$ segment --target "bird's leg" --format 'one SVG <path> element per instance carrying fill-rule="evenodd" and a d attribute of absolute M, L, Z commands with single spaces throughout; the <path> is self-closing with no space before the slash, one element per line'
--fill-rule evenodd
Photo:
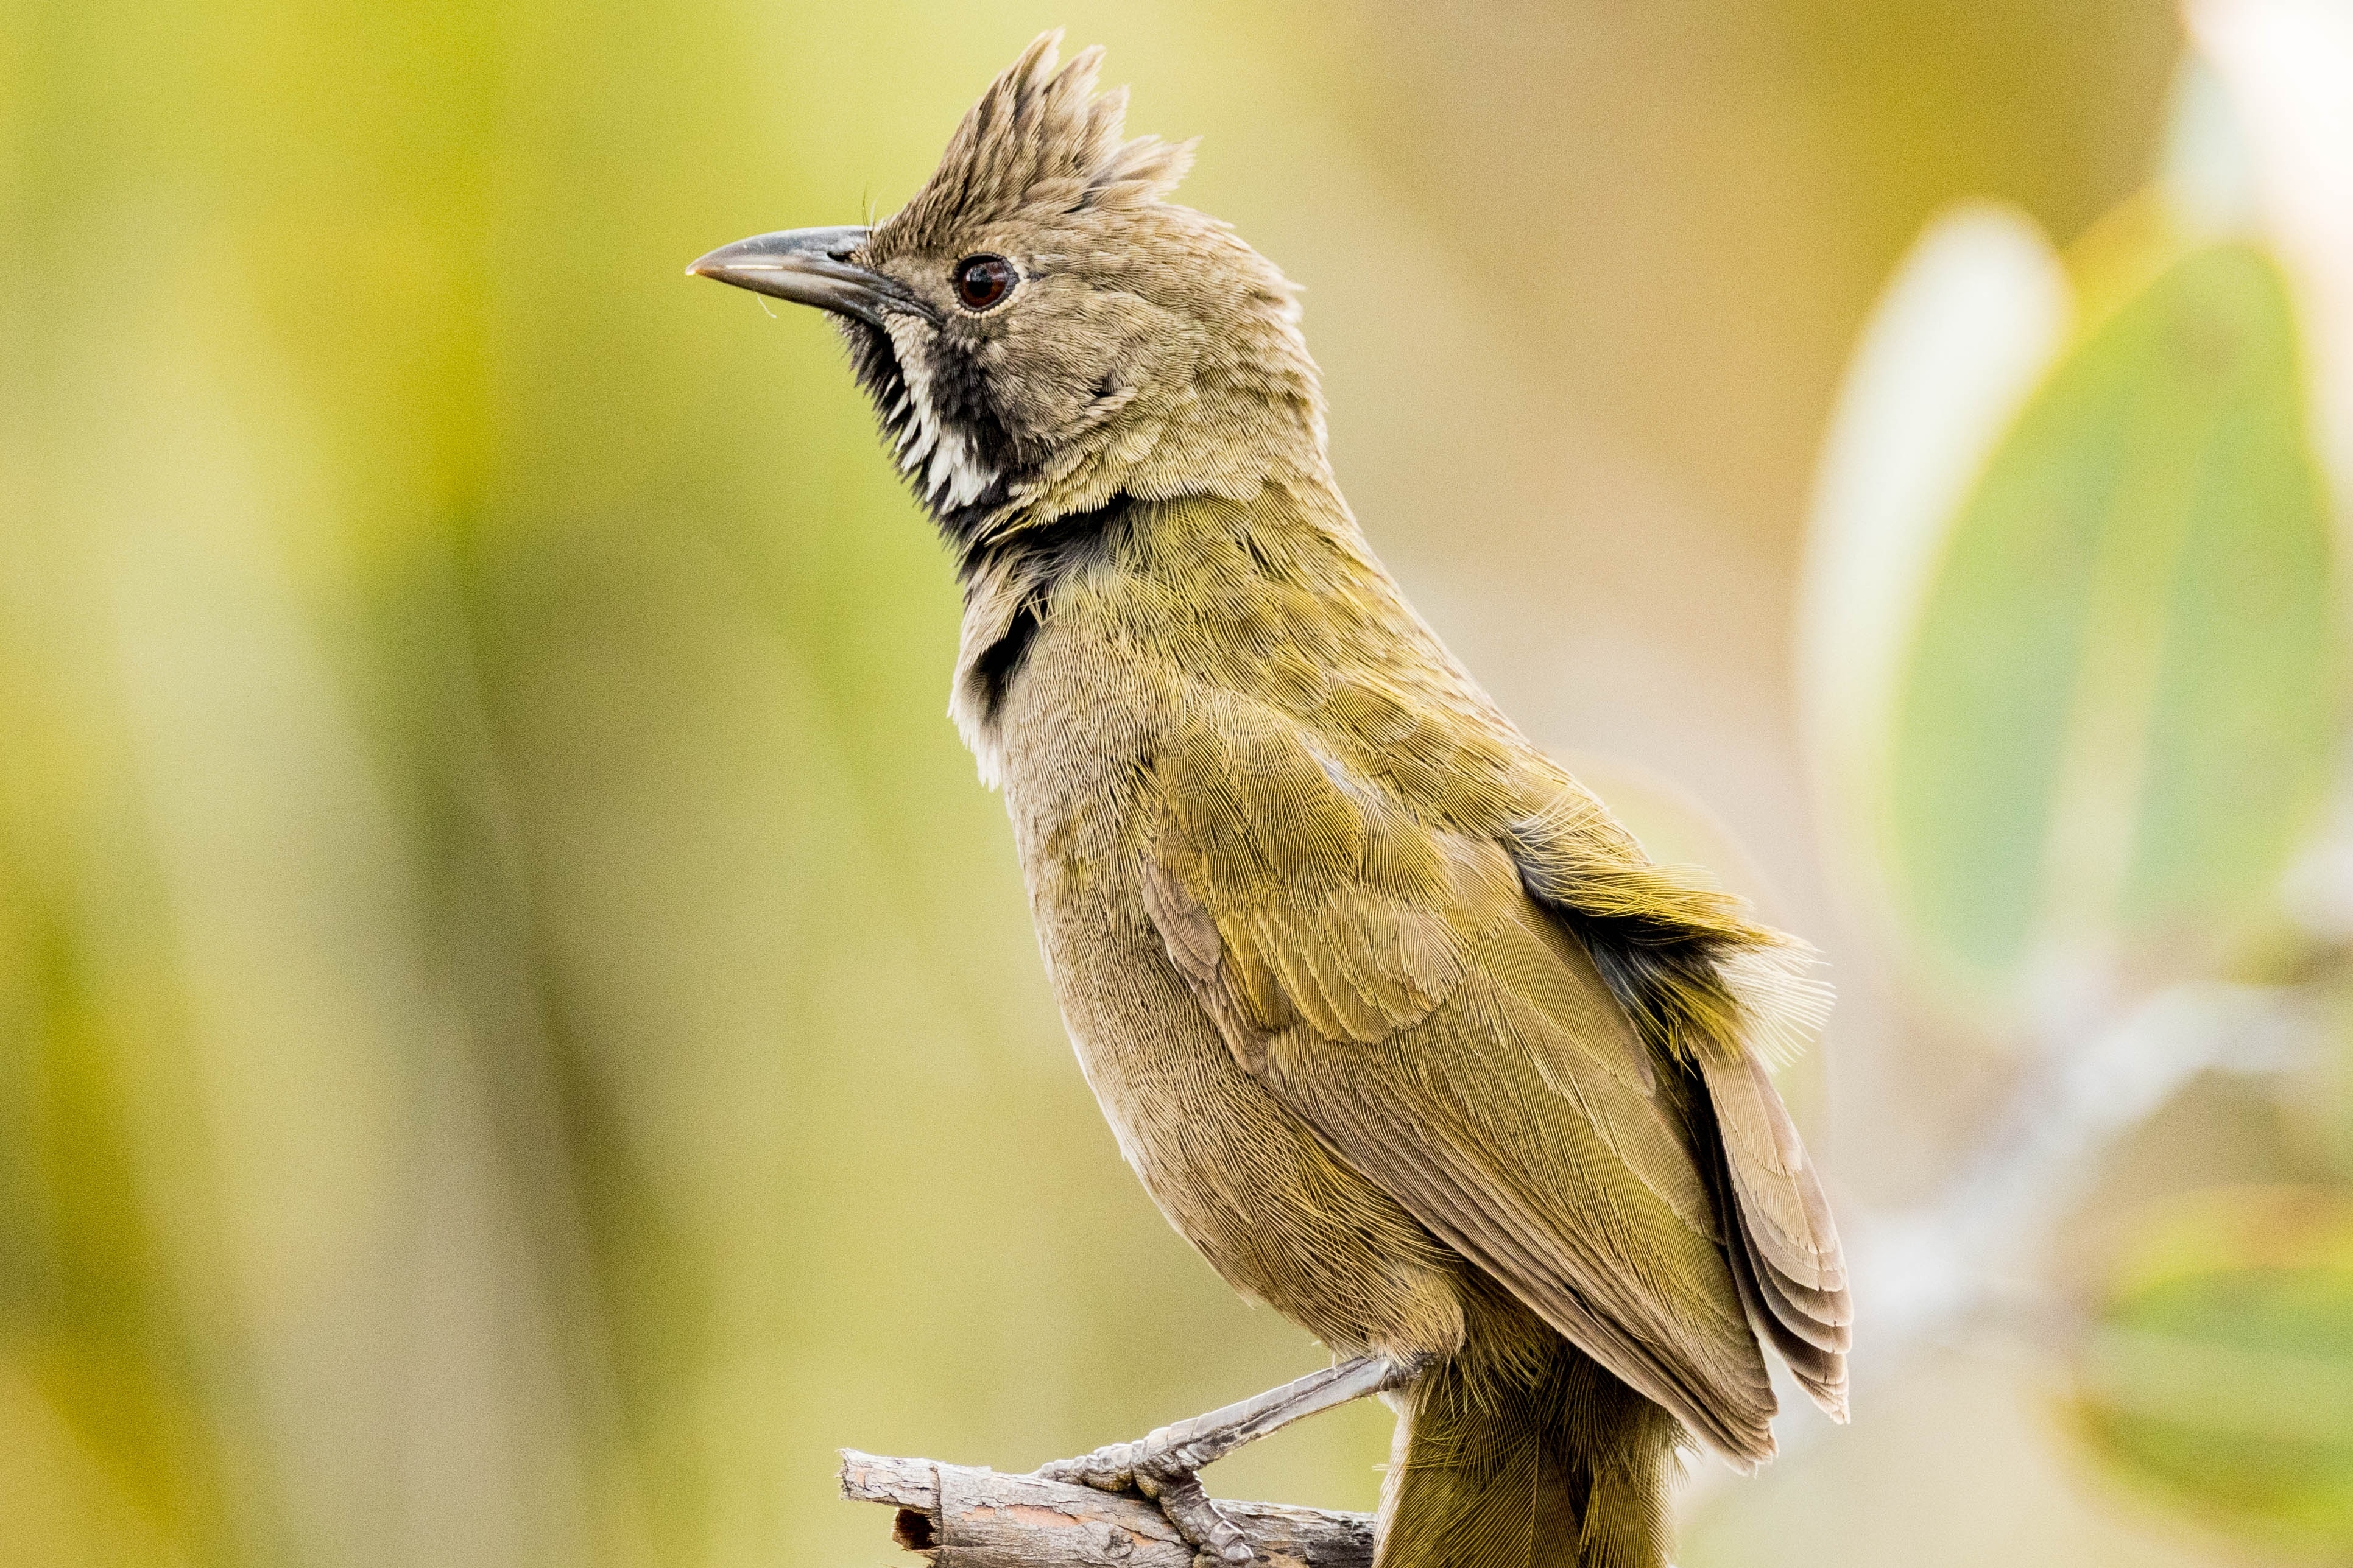
<path fill-rule="evenodd" d="M 1136 1441 L 1109 1445 L 1088 1455 L 1048 1463 L 1034 1473 L 1041 1479 L 1083 1484 L 1109 1491 L 1135 1490 L 1154 1500 L 1190 1545 L 1229 1563 L 1248 1563 L 1252 1552 L 1240 1530 L 1219 1513 L 1197 1478 L 1198 1469 L 1299 1419 L 1409 1382 L 1425 1368 L 1425 1359 L 1363 1355 L 1232 1405 L 1163 1427 Z"/>
<path fill-rule="evenodd" d="M 1399 1385 L 1421 1371 L 1422 1363 L 1365 1355 L 1346 1361 L 1245 1400 L 1158 1429 L 1140 1440 L 1109 1445 L 1084 1456 L 1052 1462 L 1034 1472 L 1041 1479 L 1085 1484 L 1107 1490 L 1130 1490 L 1138 1468 L 1197 1470 L 1305 1416 Z"/>

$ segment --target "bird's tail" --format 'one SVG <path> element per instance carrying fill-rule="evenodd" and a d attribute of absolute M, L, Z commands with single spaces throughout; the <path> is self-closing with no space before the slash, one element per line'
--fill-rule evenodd
<path fill-rule="evenodd" d="M 1399 1414 L 1392 1461 L 1384 1491 L 1376 1568 L 1665 1568 L 1670 1542 L 1665 1488 L 1679 1428 L 1670 1414 L 1622 1384 L 1564 1340 L 1551 1339 L 1514 1366 L 1479 1365 L 1458 1359 L 1436 1366 L 1397 1398 Z"/>

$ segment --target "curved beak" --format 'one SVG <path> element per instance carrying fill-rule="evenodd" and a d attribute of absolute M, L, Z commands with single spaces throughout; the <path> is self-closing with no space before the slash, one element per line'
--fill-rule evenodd
<path fill-rule="evenodd" d="M 710 278 L 756 292 L 862 320 L 879 328 L 892 310 L 936 319 L 932 308 L 894 279 L 848 260 L 865 242 L 871 231 L 859 226 L 782 231 L 753 237 L 709 252 L 687 268 L 688 275 Z"/>

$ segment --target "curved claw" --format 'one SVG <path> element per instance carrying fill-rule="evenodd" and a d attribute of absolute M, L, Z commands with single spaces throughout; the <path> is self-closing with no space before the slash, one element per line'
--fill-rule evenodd
<path fill-rule="evenodd" d="M 1197 1551 L 1228 1563 L 1249 1563 L 1255 1554 L 1242 1530 L 1217 1508 L 1194 1472 L 1163 1457 L 1157 1463 L 1148 1460 L 1138 1466 L 1134 1475 L 1138 1488 L 1157 1503 L 1176 1531 Z"/>

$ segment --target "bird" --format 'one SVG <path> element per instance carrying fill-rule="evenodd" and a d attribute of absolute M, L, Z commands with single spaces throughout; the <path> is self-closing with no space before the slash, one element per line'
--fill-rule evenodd
<path fill-rule="evenodd" d="M 1343 498 L 1327 455 L 1325 403 L 1293 284 L 1227 225 L 1172 200 L 1197 144 L 1124 135 L 1127 89 L 1100 90 L 1100 48 L 1060 61 L 1059 31 L 1036 38 L 965 113 L 930 179 L 881 223 L 764 233 L 702 256 L 689 272 L 825 311 L 837 323 L 887 448 L 953 555 L 964 606 L 949 713 L 1009 816 L 1044 963 L 1080 1064 L 1128 1163 L 1166 1217 L 1233 1288 L 1283 1312 L 1342 1358 L 1331 1373 L 1039 1473 L 1145 1491 L 1210 1559 L 1247 1561 L 1249 1542 L 1199 1491 L 1198 1465 L 1284 1419 L 1374 1391 L 1398 1412 L 1376 1527 L 1377 1568 L 1657 1568 L 1672 1549 L 1667 1501 L 1682 1452 L 1699 1447 L 1747 1470 L 1774 1453 L 1768 1347 L 1817 1405 L 1844 1421 L 1852 1314 L 1845 1264 L 1822 1184 L 1769 1074 L 1819 1030 L 1829 1004 L 1813 953 L 1697 872 L 1658 865 L 1598 799 L 1513 724 L 1402 595 Z"/>

